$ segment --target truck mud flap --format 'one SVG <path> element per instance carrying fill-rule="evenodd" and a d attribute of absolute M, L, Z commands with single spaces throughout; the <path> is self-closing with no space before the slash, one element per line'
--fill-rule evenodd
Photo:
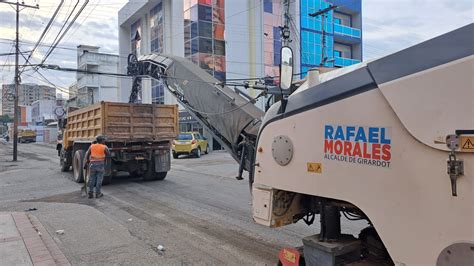
<path fill-rule="evenodd" d="M 168 172 L 170 169 L 170 160 L 171 162 L 170 155 L 170 151 L 168 150 L 159 150 L 161 151 L 156 151 L 154 155 L 155 165 L 155 172 Z"/>
<path fill-rule="evenodd" d="M 111 158 L 106 158 L 105 165 L 105 171 L 104 175 L 106 176 L 110 176 L 112 173 L 112 162 Z"/>

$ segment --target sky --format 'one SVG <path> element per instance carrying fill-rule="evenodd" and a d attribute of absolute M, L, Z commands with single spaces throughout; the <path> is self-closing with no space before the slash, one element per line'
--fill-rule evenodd
<path fill-rule="evenodd" d="M 363 52 L 364 60 L 374 59 L 400 50 L 473 22 L 474 18 L 473 0 L 362 0 L 363 42 Z M 117 12 L 128 0 L 89 0 L 88 5 L 76 22 L 59 44 L 60 48 L 55 50 L 45 63 L 59 65 L 64 67 L 77 68 L 75 46 L 84 44 L 100 46 L 101 52 L 118 54 L 118 31 Z M 38 39 L 60 1 L 56 0 L 24 0 L 26 4 L 34 5 L 39 4 L 40 8 L 36 9 L 27 8 L 20 12 L 20 31 L 21 51 L 28 51 Z M 15 37 L 15 12 L 9 5 L 0 3 L 0 83 L 13 83 L 14 71 L 14 56 L 2 56 L 1 54 L 14 52 L 12 44 Z M 26 70 L 22 76 L 22 82 L 46 84 L 50 82 L 59 87 L 58 92 L 65 90 L 75 81 L 75 74 L 48 70 L 38 70 L 45 76 L 47 80 L 31 70 Z M 45 43 L 52 43 L 59 29 L 76 2 L 72 0 L 64 0 L 64 6 L 58 16 L 57 22 L 45 38 Z M 38 64 L 48 47 L 40 47 L 30 61 Z M 230 1 L 242 1 L 240 0 L 226 0 Z M 80 0 L 80 4 L 86 0 Z M 138 2 L 143 0 L 132 0 Z"/>

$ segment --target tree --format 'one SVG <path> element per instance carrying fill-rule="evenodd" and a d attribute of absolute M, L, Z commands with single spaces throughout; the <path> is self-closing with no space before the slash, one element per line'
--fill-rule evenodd
<path fill-rule="evenodd" d="M 6 115 L 0 115 L 0 124 L 5 125 L 6 123 L 10 123 L 13 122 L 13 118 L 12 118 L 8 115 L 4 114 Z"/>

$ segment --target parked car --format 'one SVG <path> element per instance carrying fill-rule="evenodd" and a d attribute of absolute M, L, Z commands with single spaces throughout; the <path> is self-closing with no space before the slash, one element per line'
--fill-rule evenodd
<path fill-rule="evenodd" d="M 209 147 L 208 140 L 199 133 L 197 132 L 183 132 L 178 135 L 177 139 L 173 141 L 172 148 L 173 158 L 177 159 L 181 155 L 192 155 L 199 158 L 203 152 L 208 155 L 209 151 Z"/>

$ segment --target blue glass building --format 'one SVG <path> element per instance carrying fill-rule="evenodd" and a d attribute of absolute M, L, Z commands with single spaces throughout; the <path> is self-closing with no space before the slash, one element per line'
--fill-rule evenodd
<path fill-rule="evenodd" d="M 306 73 L 309 69 L 323 65 L 326 67 L 343 67 L 358 63 L 362 60 L 362 30 L 361 7 L 361 0 L 300 0 L 300 33 L 301 53 L 300 68 L 302 73 Z M 331 10 L 324 15 L 313 17 L 309 15 L 334 5 L 338 7 Z M 325 44 L 323 47 L 323 39 L 325 39 Z"/>

